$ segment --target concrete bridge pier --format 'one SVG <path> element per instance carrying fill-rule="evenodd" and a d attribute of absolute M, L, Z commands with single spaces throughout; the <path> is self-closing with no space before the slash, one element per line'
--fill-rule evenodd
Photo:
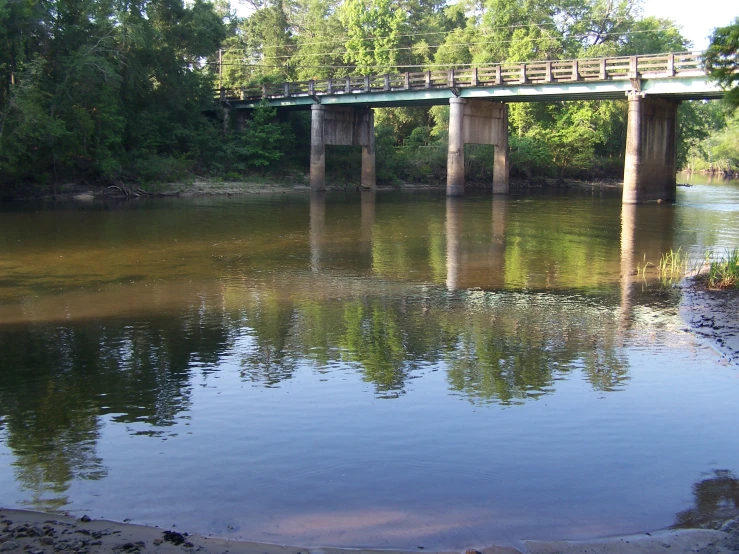
<path fill-rule="evenodd" d="M 450 107 L 448 152 L 447 175 L 447 196 L 462 196 L 464 192 L 465 178 L 464 145 L 470 143 L 495 145 L 493 175 L 493 193 L 505 194 L 509 192 L 508 131 L 508 109 L 505 103 L 455 97 L 449 99 Z"/>
<path fill-rule="evenodd" d="M 676 196 L 676 139 L 677 135 L 676 120 L 678 101 L 646 96 L 642 93 L 634 92 L 628 94 L 628 121 L 622 203 L 632 204 L 650 201 L 674 201 Z"/>
<path fill-rule="evenodd" d="M 313 191 L 325 191 L 325 145 L 337 145 L 362 146 L 361 186 L 372 189 L 376 185 L 375 168 L 375 152 L 374 113 L 372 108 L 344 106 L 329 106 L 314 104 L 311 108 L 311 143 L 310 166 L 310 186 Z"/>

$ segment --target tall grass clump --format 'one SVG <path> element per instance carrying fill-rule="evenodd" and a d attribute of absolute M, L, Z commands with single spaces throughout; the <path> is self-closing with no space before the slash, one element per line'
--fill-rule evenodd
<path fill-rule="evenodd" d="M 641 264 L 637 264 L 636 268 L 637 272 L 644 280 L 647 284 L 648 272 L 650 267 L 655 268 L 660 289 L 665 289 L 669 288 L 680 281 L 689 273 L 690 267 L 690 261 L 688 256 L 680 247 L 676 250 L 670 249 L 668 252 L 661 254 L 660 259 L 656 265 L 646 260 L 646 256 Z M 653 275 L 653 271 L 649 271 L 649 273 Z"/>
<path fill-rule="evenodd" d="M 671 285 L 682 280 L 688 271 L 689 258 L 680 246 L 676 251 L 671 249 L 670 251 L 661 255 L 657 268 L 660 282 L 663 286 Z"/>
<path fill-rule="evenodd" d="M 710 263 L 706 276 L 706 285 L 710 288 L 724 288 L 739 287 L 739 249 L 727 250 L 719 259 L 711 259 Z"/>

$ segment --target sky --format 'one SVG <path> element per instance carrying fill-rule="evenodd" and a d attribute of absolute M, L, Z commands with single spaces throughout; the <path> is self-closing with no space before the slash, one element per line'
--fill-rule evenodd
<path fill-rule="evenodd" d="M 715 27 L 725 26 L 733 22 L 735 18 L 739 16 L 739 1 L 735 0 L 645 0 L 643 6 L 643 16 L 653 16 L 672 19 L 681 27 L 683 36 L 692 41 L 695 50 L 703 50 L 707 47 L 709 42 L 708 38 Z"/>

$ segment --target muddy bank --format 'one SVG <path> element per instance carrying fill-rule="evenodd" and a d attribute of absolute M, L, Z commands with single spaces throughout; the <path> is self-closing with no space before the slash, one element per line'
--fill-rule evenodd
<path fill-rule="evenodd" d="M 6 191 L 6 195 L 1 200 L 38 200 L 92 202 L 97 199 L 136 197 L 185 197 L 210 195 L 223 196 L 235 196 L 239 195 L 300 192 L 310 192 L 307 174 L 276 179 L 267 177 L 240 181 L 227 181 L 216 179 L 200 178 L 184 181 L 143 185 L 110 186 L 80 183 L 70 183 L 60 184 L 54 187 L 33 185 Z M 613 179 L 599 179 L 591 181 L 573 180 L 562 181 L 548 178 L 518 179 L 510 179 L 511 192 L 525 192 L 531 190 L 555 190 L 568 189 L 588 191 L 620 190 L 623 184 L 621 180 Z M 427 182 L 425 183 L 401 183 L 394 185 L 378 185 L 377 190 L 445 190 L 445 182 Z M 330 183 L 326 185 L 326 191 L 358 191 L 362 188 L 356 183 Z M 469 191 L 479 191 L 490 190 L 491 184 L 487 181 L 477 181 L 472 178 L 468 184 Z"/>
<path fill-rule="evenodd" d="M 357 554 L 416 554 L 420 551 L 380 551 L 367 549 L 301 548 L 228 540 L 189 534 L 183 530 L 159 528 L 100 520 L 92 520 L 86 516 L 79 519 L 67 516 L 19 510 L 3 509 L 0 513 L 0 553 L 42 554 L 65 553 L 89 554 L 104 553 L 129 554 L 212 553 L 227 554 L 341 554 L 348 551 Z M 667 553 L 674 554 L 726 554 L 739 552 L 739 521 L 733 519 L 720 530 L 696 529 L 661 531 L 623 537 L 616 537 L 587 541 L 523 541 L 520 550 L 510 547 L 489 546 L 476 550 L 467 550 L 466 554 L 569 554 L 592 553 L 611 554 L 620 553 L 647 554 Z"/>
<path fill-rule="evenodd" d="M 681 301 L 680 311 L 683 318 L 689 325 L 690 330 L 707 342 L 718 352 L 723 362 L 734 365 L 739 365 L 739 289 L 713 290 L 708 290 L 700 280 L 690 280 L 684 288 Z"/>

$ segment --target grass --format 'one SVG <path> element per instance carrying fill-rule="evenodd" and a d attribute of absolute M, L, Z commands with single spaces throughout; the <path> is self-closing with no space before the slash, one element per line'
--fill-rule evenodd
<path fill-rule="evenodd" d="M 736 248 L 730 251 L 728 249 L 719 259 L 712 259 L 711 253 L 708 253 L 706 257 L 710 264 L 707 272 L 705 276 L 706 285 L 710 288 L 718 289 L 733 288 L 739 288 L 739 249 Z"/>
<path fill-rule="evenodd" d="M 688 274 L 696 275 L 696 279 L 703 281 L 708 289 L 716 289 L 739 288 L 739 248 L 727 250 L 719 257 L 714 256 L 713 252 L 707 251 L 701 261 L 697 263 L 691 261 L 687 254 L 680 248 L 662 254 L 658 263 L 654 264 L 645 259 L 636 267 L 637 275 L 641 276 L 646 283 L 648 279 L 648 273 L 654 275 L 650 268 L 656 268 L 658 287 L 663 290 L 671 287 L 680 281 Z"/>
<path fill-rule="evenodd" d="M 647 278 L 647 271 L 649 267 L 656 267 L 659 281 L 661 288 L 668 288 L 683 279 L 689 270 L 689 259 L 687 254 L 680 247 L 676 250 L 670 249 L 670 251 L 661 255 L 659 261 L 656 266 L 645 259 L 642 264 L 637 264 L 637 274 L 641 276 L 646 282 Z"/>

